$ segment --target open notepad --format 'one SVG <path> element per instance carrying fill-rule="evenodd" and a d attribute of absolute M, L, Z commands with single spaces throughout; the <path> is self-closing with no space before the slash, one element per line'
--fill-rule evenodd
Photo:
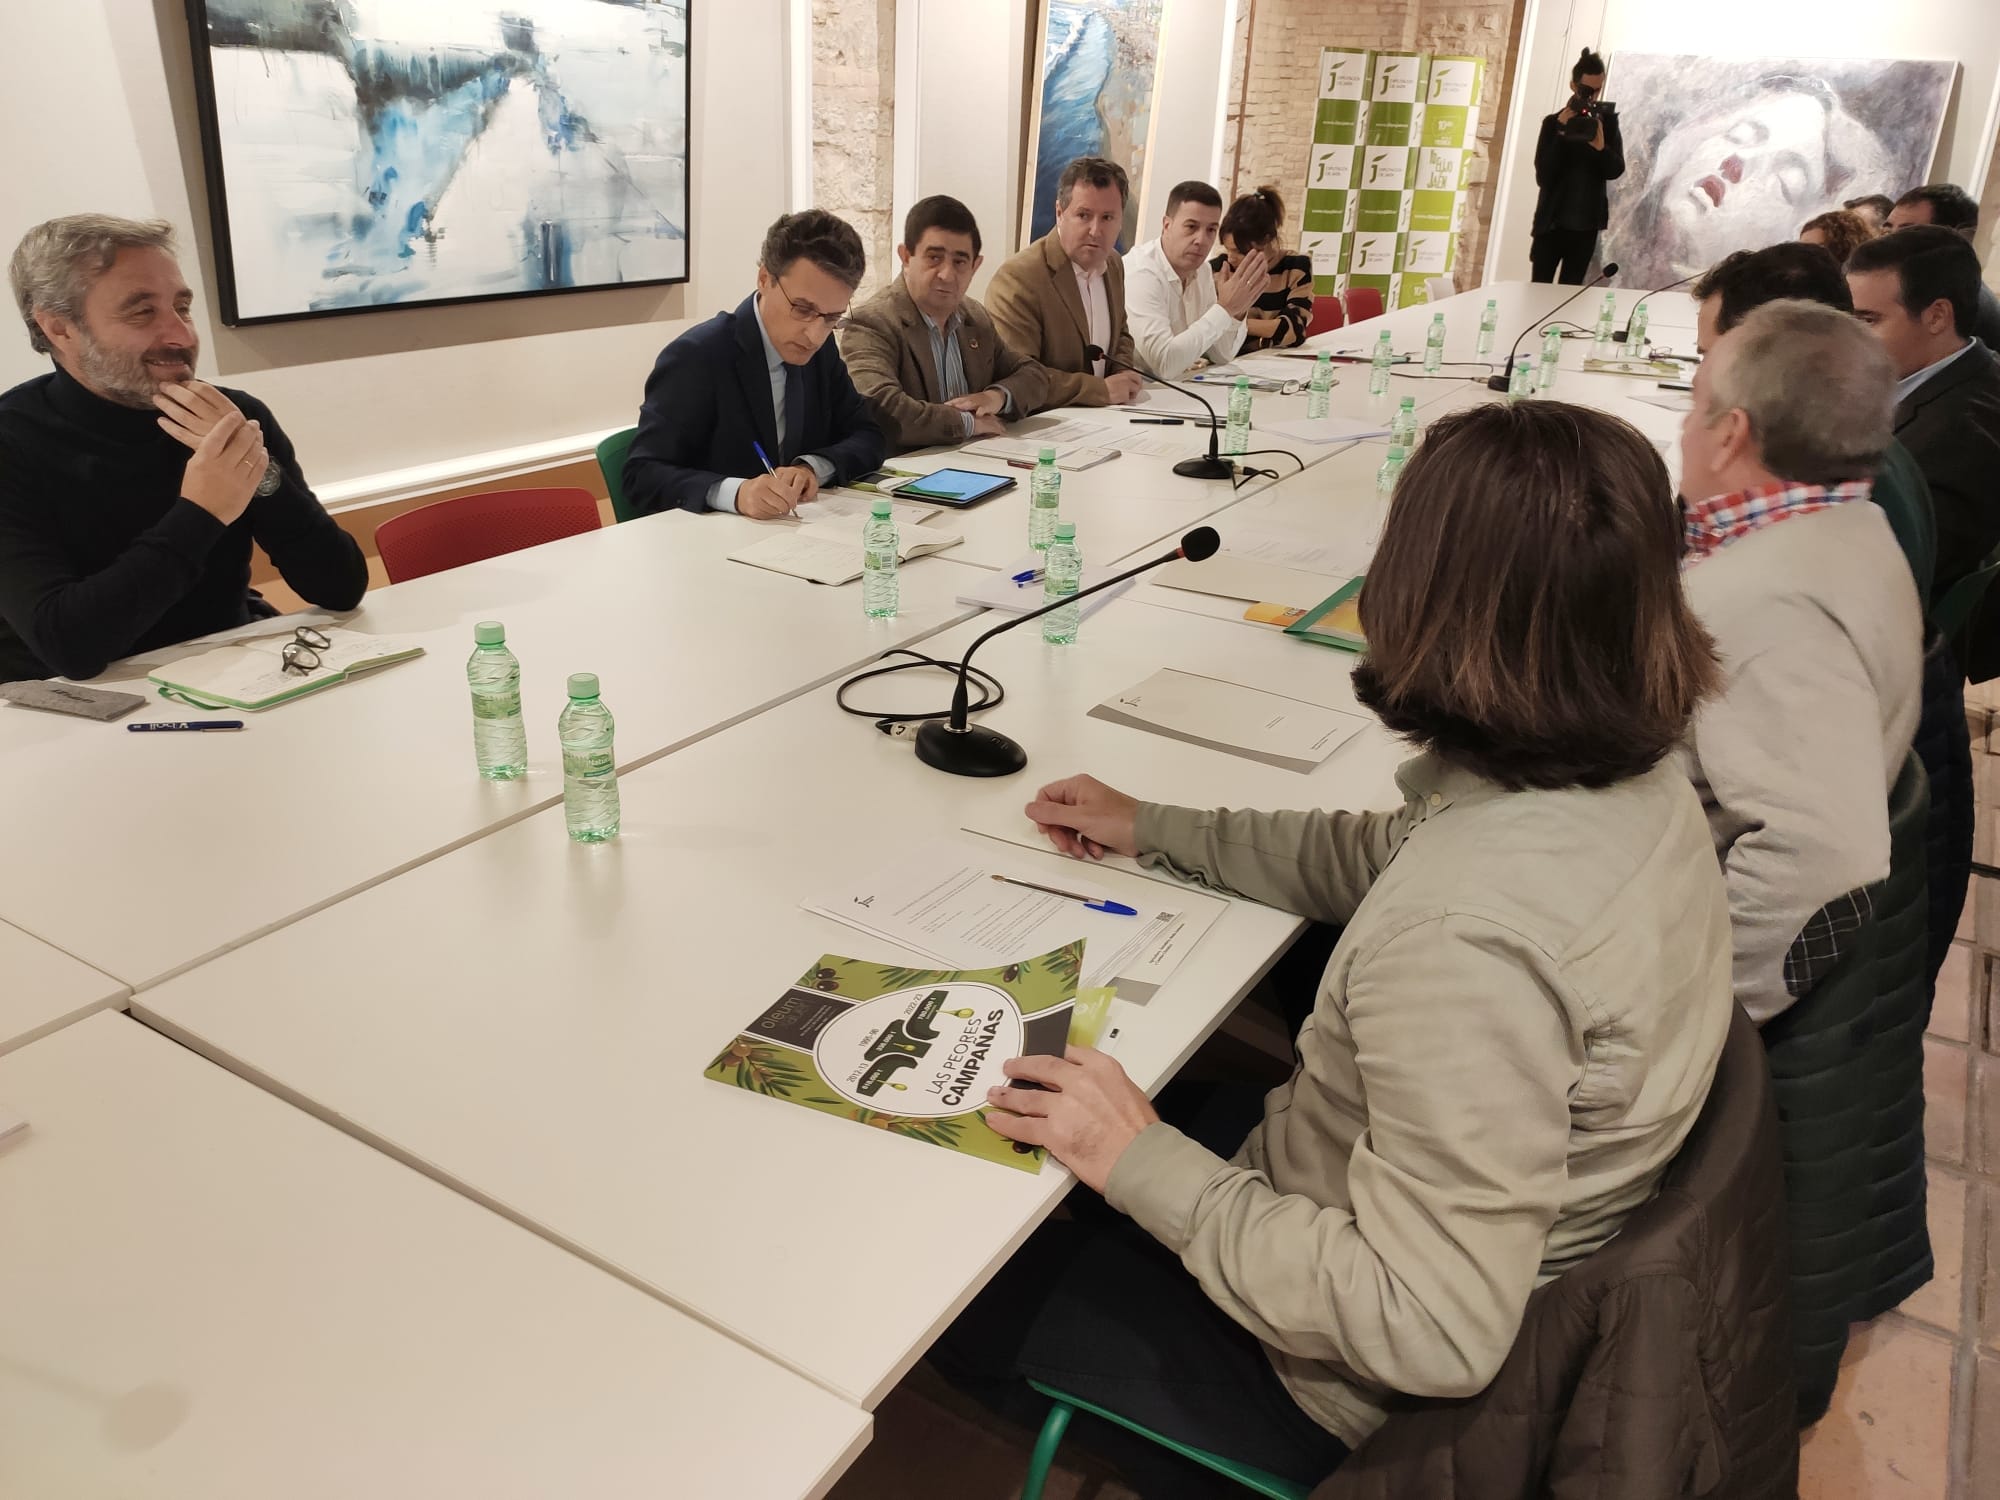
<path fill-rule="evenodd" d="M 341 683 L 370 671 L 423 654 L 424 647 L 406 641 L 328 627 L 319 627 L 332 645 L 318 653 L 320 664 L 309 672 L 286 671 L 283 652 L 294 640 L 293 629 L 230 643 L 159 667 L 148 678 L 172 696 L 202 707 L 258 711 Z"/>
<path fill-rule="evenodd" d="M 729 555 L 730 560 L 823 584 L 838 585 L 863 577 L 863 522 L 855 520 L 824 520 L 779 530 Z M 905 561 L 960 545 L 963 534 L 933 525 L 898 525 L 898 560 Z"/>

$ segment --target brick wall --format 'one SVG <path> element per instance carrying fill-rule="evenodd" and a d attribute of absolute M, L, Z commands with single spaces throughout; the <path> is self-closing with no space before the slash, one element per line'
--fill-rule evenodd
<path fill-rule="evenodd" d="M 868 274 L 856 299 L 857 304 L 885 284 L 893 266 L 896 235 L 892 222 L 896 0 L 813 0 L 812 98 L 814 199 L 816 206 L 846 218 L 861 235 L 868 257 Z"/>
<path fill-rule="evenodd" d="M 1512 89 L 1514 60 L 1525 0 L 1362 0 L 1336 5 L 1324 0 L 1247 0 L 1239 12 L 1229 126 L 1224 139 L 1224 184 L 1238 194 L 1265 183 L 1278 187 L 1297 226 L 1303 211 L 1303 190 L 1316 105 L 1318 55 L 1323 47 L 1429 51 L 1440 54 L 1480 56 L 1487 63 L 1466 219 L 1456 263 L 1461 286 L 1477 279 L 1490 225 L 1494 186 L 1490 170 L 1504 136 L 1506 105 Z"/>

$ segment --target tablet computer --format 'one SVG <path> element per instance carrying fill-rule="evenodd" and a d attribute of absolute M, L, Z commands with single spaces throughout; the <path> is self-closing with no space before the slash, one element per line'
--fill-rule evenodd
<path fill-rule="evenodd" d="M 1016 485 L 1015 478 L 974 471 L 947 468 L 909 480 L 890 491 L 894 496 L 961 508 L 975 504 Z"/>

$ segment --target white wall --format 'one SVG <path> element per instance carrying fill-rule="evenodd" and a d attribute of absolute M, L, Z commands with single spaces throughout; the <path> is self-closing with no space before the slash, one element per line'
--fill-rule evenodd
<path fill-rule="evenodd" d="M 0 3 L 0 53 L 16 60 L 0 102 L 0 138 L 15 143 L 0 190 L 0 254 L 9 253 L 24 229 L 51 216 L 87 210 L 170 219 L 183 231 L 184 268 L 195 286 L 207 377 L 251 391 L 268 403 L 295 442 L 309 478 L 323 487 L 396 470 L 611 429 L 634 421 L 653 357 L 677 332 L 748 294 L 763 229 L 785 208 L 791 139 L 786 83 L 787 0 L 701 0 L 692 7 L 691 281 L 685 286 L 591 292 L 447 308 L 394 310 L 232 331 L 219 323 L 183 0 L 66 0 L 42 4 Z M 21 330 L 0 334 L 0 388 L 46 370 Z"/>
<path fill-rule="evenodd" d="M 1503 176 L 1486 263 L 1486 279 L 1526 279 L 1534 197 L 1532 154 L 1541 119 L 1567 97 L 1570 66 L 1586 44 L 1612 57 L 1611 96 L 1618 98 L 1615 54 L 1621 50 L 1736 56 L 1870 57 L 1956 60 L 1962 65 L 1957 91 L 1947 116 L 1931 180 L 1957 182 L 1978 198 L 1984 185 L 2000 114 L 2000 28 L 1994 0 L 1909 0 L 1904 5 L 1871 0 L 1546 0 L 1530 0 L 1522 24 L 1523 47 L 1509 132 L 1499 169 Z M 1620 108 L 1628 117 L 1643 107 L 1641 101 L 1620 99 Z"/>
<path fill-rule="evenodd" d="M 1138 222 L 1141 240 L 1157 237 L 1171 187 L 1184 180 L 1215 182 L 1234 35 L 1235 5 L 1229 0 L 1175 0 L 1166 7 L 1159 44 L 1158 67 Z"/>

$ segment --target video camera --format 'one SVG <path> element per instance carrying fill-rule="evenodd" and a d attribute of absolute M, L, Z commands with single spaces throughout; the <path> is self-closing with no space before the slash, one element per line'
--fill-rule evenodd
<path fill-rule="evenodd" d="M 1562 127 L 1564 135 L 1572 139 L 1589 140 L 1595 136 L 1601 122 L 1615 114 L 1616 104 L 1598 99 L 1595 90 L 1585 85 L 1578 85 L 1566 105 L 1572 116 Z"/>

